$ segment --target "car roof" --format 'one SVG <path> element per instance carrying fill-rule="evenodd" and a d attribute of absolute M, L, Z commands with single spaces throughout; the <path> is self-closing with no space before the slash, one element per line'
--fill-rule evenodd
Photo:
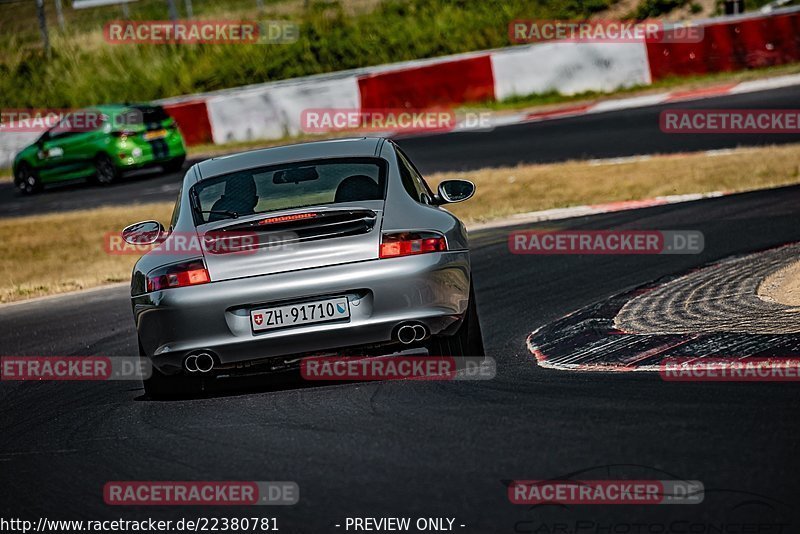
<path fill-rule="evenodd" d="M 152 107 L 157 107 L 156 105 L 145 103 L 112 103 L 110 104 L 104 104 L 93 106 L 89 106 L 81 109 L 90 110 L 97 110 L 102 112 L 123 110 L 143 107 L 147 108 Z"/>
<path fill-rule="evenodd" d="M 360 137 L 328 140 L 295 144 L 249 151 L 240 153 L 212 158 L 198 163 L 196 167 L 201 180 L 222 174 L 263 166 L 317 159 L 347 157 L 376 157 L 385 138 L 378 137 Z"/>

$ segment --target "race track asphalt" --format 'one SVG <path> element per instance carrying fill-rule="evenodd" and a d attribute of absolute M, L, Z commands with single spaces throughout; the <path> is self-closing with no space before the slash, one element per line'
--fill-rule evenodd
<path fill-rule="evenodd" d="M 621 157 L 645 154 L 669 153 L 800 142 L 798 134 L 707 134 L 701 135 L 665 134 L 659 128 L 659 113 L 670 108 L 693 109 L 760 109 L 796 109 L 800 100 L 800 85 L 785 88 L 624 110 L 546 121 L 511 125 L 484 132 L 464 132 L 399 138 L 398 142 L 407 152 L 423 173 L 443 171 L 468 171 L 481 168 L 531 163 L 553 162 L 577 159 Z M 6 217 L 87 208 L 103 205 L 171 201 L 176 197 L 182 175 L 143 171 L 113 186 L 102 188 L 79 183 L 49 189 L 43 194 L 28 198 L 16 195 L 11 183 L 0 183 L 0 217 Z"/>
<path fill-rule="evenodd" d="M 475 282 L 487 352 L 497 360 L 497 377 L 490 381 L 361 383 L 326 386 L 236 389 L 209 398 L 169 402 L 147 401 L 138 383 L 0 382 L 0 517 L 81 519 L 276 516 L 282 532 L 342 532 L 346 516 L 455 517 L 456 532 L 560 532 L 596 533 L 623 532 L 713 532 L 712 525 L 761 524 L 759 532 L 798 532 L 800 401 L 796 383 L 666 383 L 653 374 L 580 373 L 540 369 L 525 346 L 525 337 L 534 329 L 590 303 L 669 274 L 682 272 L 725 257 L 799 240 L 800 185 L 687 203 L 566 220 L 556 225 L 576 229 L 688 229 L 704 231 L 706 248 L 700 255 L 634 256 L 513 256 L 507 251 L 507 228 L 475 233 L 472 237 Z M 134 355 L 136 346 L 126 288 L 111 289 L 0 308 L 0 355 Z M 576 478 L 690 479 L 703 481 L 706 491 L 701 505 L 525 507 L 508 503 L 504 480 L 563 478 L 578 471 Z M 108 480 L 291 480 L 300 484 L 300 503 L 289 507 L 229 508 L 122 508 L 105 506 L 101 489 Z"/>

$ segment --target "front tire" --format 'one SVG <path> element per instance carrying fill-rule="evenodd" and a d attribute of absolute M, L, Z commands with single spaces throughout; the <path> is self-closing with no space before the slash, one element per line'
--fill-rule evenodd
<path fill-rule="evenodd" d="M 118 179 L 121 174 L 110 157 L 106 154 L 102 153 L 97 156 L 94 161 L 95 171 L 93 178 L 93 182 L 99 185 L 109 185 Z"/>
<path fill-rule="evenodd" d="M 14 180 L 15 188 L 21 193 L 25 195 L 31 195 L 40 192 L 42 189 L 42 185 L 35 171 L 26 163 L 22 161 L 15 171 Z"/>
<path fill-rule="evenodd" d="M 449 336 L 443 335 L 434 336 L 428 342 L 426 346 L 430 355 L 435 356 L 466 356 L 481 357 L 485 356 L 485 352 L 475 296 L 473 288 L 470 284 L 469 303 L 464 319 L 455 334 Z"/>

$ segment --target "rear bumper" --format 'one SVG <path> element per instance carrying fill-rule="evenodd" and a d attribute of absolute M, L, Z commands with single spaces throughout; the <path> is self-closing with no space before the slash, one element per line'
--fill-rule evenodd
<path fill-rule="evenodd" d="M 438 334 L 458 322 L 467 309 L 470 283 L 469 256 L 467 251 L 454 251 L 391 259 L 377 260 L 238 279 L 150 293 L 132 298 L 133 308 L 138 335 L 146 354 L 151 356 L 154 365 L 165 374 L 179 372 L 186 356 L 201 349 L 211 351 L 222 365 L 311 352 L 336 350 L 349 347 L 390 343 L 395 327 L 401 322 L 411 320 L 424 323 L 432 334 Z M 345 294 L 349 300 L 351 317 L 348 322 L 321 323 L 253 334 L 250 322 L 250 310 L 272 305 Z"/>
<path fill-rule="evenodd" d="M 179 158 L 185 158 L 185 155 L 170 155 L 168 158 L 150 159 L 136 162 L 131 157 L 124 161 L 120 160 L 117 165 L 119 170 L 123 172 L 126 171 L 131 171 L 161 166 Z"/>
<path fill-rule="evenodd" d="M 162 164 L 181 157 L 185 157 L 186 153 L 185 146 L 179 133 L 173 131 L 166 137 L 152 142 L 148 142 L 141 139 L 134 139 L 130 138 L 124 141 L 118 140 L 111 151 L 112 158 L 120 170 L 135 169 Z"/>

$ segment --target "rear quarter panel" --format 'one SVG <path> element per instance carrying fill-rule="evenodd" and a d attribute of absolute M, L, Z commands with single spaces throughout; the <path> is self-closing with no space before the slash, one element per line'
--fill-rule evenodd
<path fill-rule="evenodd" d="M 189 250 L 188 251 L 165 253 L 157 251 L 151 251 L 141 257 L 134 266 L 132 274 L 131 289 L 132 296 L 144 293 L 145 289 L 145 278 L 148 272 L 158 267 L 200 257 L 202 254 Z M 172 230 L 167 240 L 174 239 L 176 235 L 184 237 L 196 232 L 189 201 L 189 189 L 197 182 L 196 166 L 192 166 L 187 172 L 184 177 L 180 193 L 178 217 L 174 227 L 167 230 Z M 167 243 L 165 248 L 174 251 L 176 247 L 170 247 L 170 243 Z M 160 221 L 163 225 L 168 226 L 169 221 Z"/>
<path fill-rule="evenodd" d="M 387 197 L 385 205 L 382 231 L 425 230 L 437 231 L 445 235 L 449 250 L 468 250 L 468 236 L 464 224 L 453 214 L 437 206 L 426 205 L 416 201 L 406 192 L 399 172 L 395 150 L 391 143 L 386 142 L 382 148 L 381 156 L 389 162 L 389 171 Z"/>

